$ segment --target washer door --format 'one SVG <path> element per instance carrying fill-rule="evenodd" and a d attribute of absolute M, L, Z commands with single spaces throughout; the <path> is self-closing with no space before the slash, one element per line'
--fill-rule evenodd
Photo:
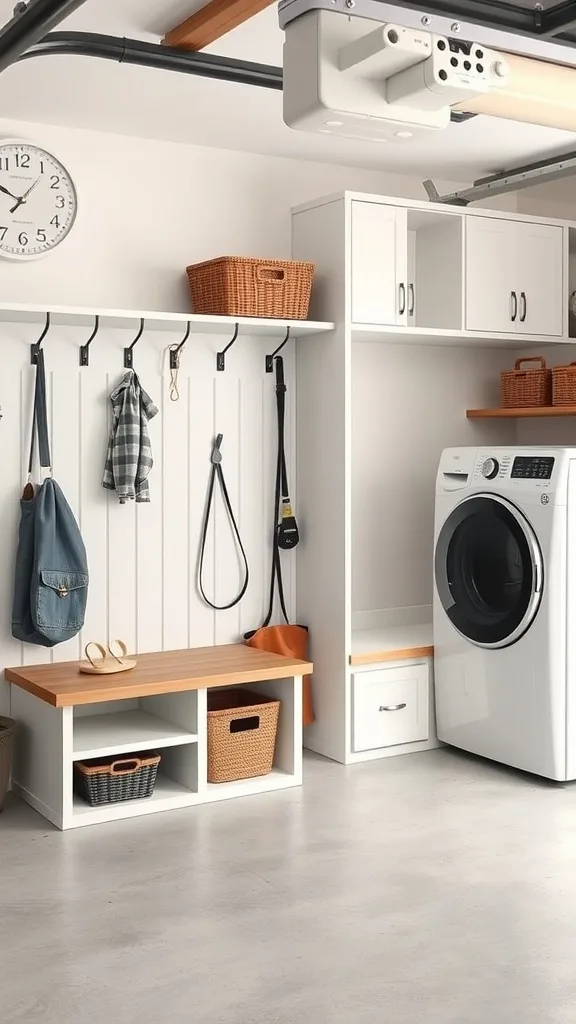
<path fill-rule="evenodd" d="M 435 576 L 437 591 L 444 610 L 459 633 L 478 646 L 492 648 L 510 646 L 523 635 L 535 617 L 541 600 L 543 583 L 543 559 L 537 539 L 529 523 L 518 509 L 505 499 L 495 495 L 479 494 L 465 499 L 452 511 L 440 531 L 435 552 Z"/>

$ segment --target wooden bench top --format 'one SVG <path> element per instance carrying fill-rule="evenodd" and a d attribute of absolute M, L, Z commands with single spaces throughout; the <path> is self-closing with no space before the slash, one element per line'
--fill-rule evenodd
<path fill-rule="evenodd" d="M 414 625 L 396 626 L 354 632 L 352 638 L 352 648 L 349 661 L 352 666 L 375 664 L 389 661 L 410 660 L 432 657 L 434 652 L 431 622 Z"/>
<path fill-rule="evenodd" d="M 311 663 L 257 650 L 242 644 L 233 644 L 185 650 L 138 655 L 138 664 L 133 670 L 110 675 L 88 675 L 80 673 L 77 661 L 10 668 L 5 669 L 5 679 L 55 707 L 63 707 L 229 685 L 250 683 L 310 674 L 313 669 Z"/>

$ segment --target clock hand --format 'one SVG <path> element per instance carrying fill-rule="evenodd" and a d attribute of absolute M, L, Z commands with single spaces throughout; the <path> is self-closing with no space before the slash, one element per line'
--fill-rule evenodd
<path fill-rule="evenodd" d="M 9 196 L 14 199 L 18 198 L 17 197 L 7 189 L 3 186 L 0 185 L 0 192 L 1 192 Z"/>
<path fill-rule="evenodd" d="M 17 199 L 15 206 L 10 209 L 10 213 L 14 213 L 20 206 L 26 202 L 27 198 L 40 181 L 41 179 L 41 174 L 37 179 L 20 198 Z"/>

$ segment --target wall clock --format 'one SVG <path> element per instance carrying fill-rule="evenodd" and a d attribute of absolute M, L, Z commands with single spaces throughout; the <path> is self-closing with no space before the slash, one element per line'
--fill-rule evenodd
<path fill-rule="evenodd" d="M 48 152 L 26 141 L 0 139 L 0 256 L 14 260 L 34 259 L 51 251 L 64 240 L 73 226 L 77 210 L 77 195 L 71 176 L 59 160 Z"/>

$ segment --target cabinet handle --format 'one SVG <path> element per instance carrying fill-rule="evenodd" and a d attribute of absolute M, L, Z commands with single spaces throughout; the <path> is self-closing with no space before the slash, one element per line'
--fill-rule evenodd
<path fill-rule="evenodd" d="M 403 315 L 406 310 L 406 289 L 405 285 L 402 281 L 399 285 L 399 315 Z"/>
<path fill-rule="evenodd" d="M 515 291 L 511 291 L 511 311 L 510 318 L 512 322 L 515 322 L 517 317 L 518 311 L 518 302 L 517 295 Z"/>
<path fill-rule="evenodd" d="M 526 294 L 523 290 L 520 294 L 521 309 L 520 318 L 520 322 L 525 322 L 527 314 L 527 299 Z"/>
<path fill-rule="evenodd" d="M 395 711 L 400 710 L 406 708 L 407 704 L 405 703 L 393 704 L 395 705 L 381 706 L 379 708 L 379 712 L 386 711 Z"/>
<path fill-rule="evenodd" d="M 413 283 L 408 283 L 408 316 L 413 316 L 415 311 L 415 288 Z"/>

